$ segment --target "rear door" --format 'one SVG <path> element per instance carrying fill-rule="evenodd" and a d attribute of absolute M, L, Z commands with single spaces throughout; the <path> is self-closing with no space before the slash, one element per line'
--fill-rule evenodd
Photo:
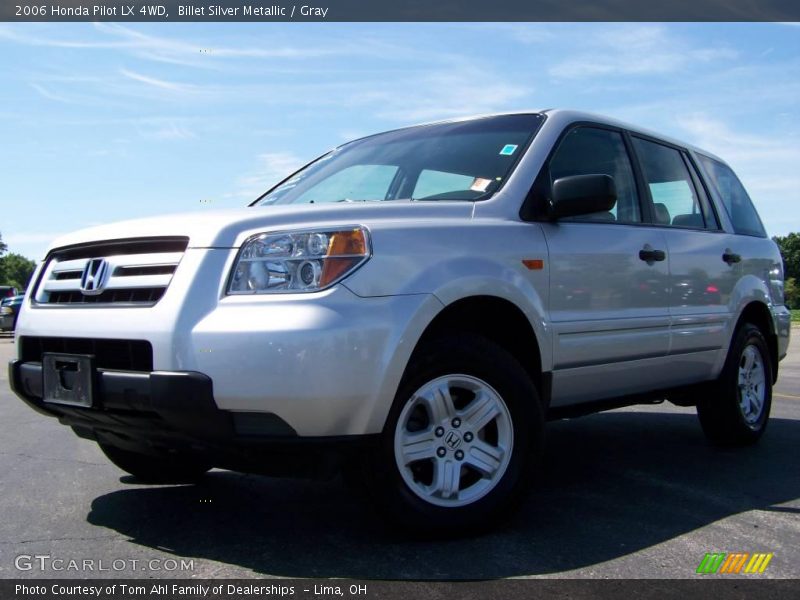
<path fill-rule="evenodd" d="M 561 177 L 585 174 L 606 174 L 614 177 L 619 197 L 611 211 L 570 219 L 541 223 L 548 244 L 550 271 L 550 316 L 554 332 L 552 406 L 560 406 L 639 392 L 660 387 L 669 377 L 663 366 L 669 349 L 669 286 L 663 229 L 646 226 L 643 221 L 639 192 L 624 134 L 616 129 L 592 125 L 579 125 L 564 134 L 537 182 L 544 178 L 549 184 Z"/>
<path fill-rule="evenodd" d="M 774 278 L 779 278 L 782 268 L 775 251 L 775 244 L 769 237 L 746 190 L 732 169 L 723 162 L 699 153 L 694 153 L 699 168 L 704 174 L 709 193 L 716 199 L 714 203 L 719 209 L 721 222 L 728 218 L 725 228 L 734 233 L 727 235 L 724 260 L 729 264 L 730 277 L 736 277 L 737 282 L 744 278 L 752 277 L 762 282 L 765 293 L 761 299 L 766 302 L 770 302 L 770 297 L 782 296 L 782 291 L 775 290 L 773 286 L 781 287 L 781 282 Z M 730 326 L 733 327 L 740 307 L 732 303 L 730 306 L 731 316 Z M 735 293 L 732 301 L 739 303 L 744 302 L 742 297 Z M 731 329 L 728 333 L 728 341 L 734 333 Z"/>
<path fill-rule="evenodd" d="M 692 160 L 684 150 L 661 141 L 634 135 L 632 139 L 646 188 L 645 198 L 649 203 L 654 224 L 662 229 L 669 255 L 671 336 L 669 358 L 672 385 L 681 385 L 712 378 L 720 355 L 727 343 L 727 332 L 732 316 L 732 292 L 741 273 L 741 264 L 730 259 L 733 237 L 722 229 Z"/>

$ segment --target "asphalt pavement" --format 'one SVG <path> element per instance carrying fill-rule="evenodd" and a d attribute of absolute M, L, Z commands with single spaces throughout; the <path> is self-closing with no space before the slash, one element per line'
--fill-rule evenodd
<path fill-rule="evenodd" d="M 800 329 L 795 329 L 789 356 L 781 365 L 769 429 L 757 447 L 732 450 L 717 449 L 705 441 L 693 409 L 664 405 L 634 407 L 549 424 L 546 463 L 535 491 L 513 518 L 489 535 L 450 541 L 409 541 L 387 531 L 362 498 L 337 479 L 323 482 L 268 478 L 214 470 L 199 485 L 141 486 L 108 462 L 94 443 L 77 438 L 70 430 L 24 406 L 9 390 L 5 370 L 0 371 L 0 578 L 81 577 L 340 577 L 374 579 L 487 579 L 516 577 L 615 578 L 692 578 L 705 552 L 767 552 L 775 555 L 762 577 L 800 578 Z M 0 336 L 0 363 L 14 356 L 13 338 Z"/>

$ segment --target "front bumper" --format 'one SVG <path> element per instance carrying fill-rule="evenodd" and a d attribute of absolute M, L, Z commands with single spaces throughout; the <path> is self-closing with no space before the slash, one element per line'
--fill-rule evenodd
<path fill-rule="evenodd" d="M 71 427 L 81 437 L 144 453 L 159 453 L 181 451 L 203 456 L 216 466 L 249 472 L 283 475 L 325 475 L 336 469 L 350 452 L 375 442 L 374 436 L 355 436 L 302 438 L 284 421 L 272 413 L 251 413 L 220 410 L 214 401 L 212 380 L 202 373 L 155 371 L 147 373 L 97 369 L 93 381 L 93 407 L 87 408 L 44 402 L 42 363 L 13 360 L 9 363 L 9 380 L 13 391 L 35 411 L 57 418 L 63 424 Z"/>
<path fill-rule="evenodd" d="M 341 283 L 323 291 L 311 293 L 226 296 L 224 274 L 230 273 L 237 249 L 188 249 L 162 298 L 151 307 L 79 306 L 64 307 L 24 304 L 16 328 L 17 339 L 40 338 L 82 340 L 123 340 L 148 342 L 152 348 L 152 365 L 139 371 L 202 373 L 213 382 L 213 398 L 217 408 L 232 413 L 271 413 L 278 416 L 302 437 L 335 437 L 381 433 L 408 359 L 425 328 L 443 306 L 432 294 L 360 297 Z"/>
<path fill-rule="evenodd" d="M 91 409 L 43 402 L 43 372 L 41 363 L 12 360 L 9 364 L 9 380 L 13 391 L 30 406 L 41 413 L 57 417 L 65 424 L 81 428 L 107 430 L 147 438 L 157 438 L 161 436 L 195 438 L 205 440 L 222 440 L 230 437 L 235 432 L 230 413 L 218 409 L 213 398 L 211 379 L 202 374 L 194 372 L 152 372 L 148 373 L 102 370 L 97 370 L 94 378 L 95 404 Z"/>

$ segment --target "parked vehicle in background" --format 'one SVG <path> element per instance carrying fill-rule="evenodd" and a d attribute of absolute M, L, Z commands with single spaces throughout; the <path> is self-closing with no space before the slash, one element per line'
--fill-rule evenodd
<path fill-rule="evenodd" d="M 0 303 L 0 331 L 12 331 L 15 329 L 17 318 L 25 295 L 17 295 L 5 298 Z"/>
<path fill-rule="evenodd" d="M 12 297 L 18 295 L 18 289 L 12 286 L 0 286 L 0 299 L 5 298 Z"/>
<path fill-rule="evenodd" d="M 543 445 L 545 421 L 638 403 L 668 400 L 681 405 L 696 405 L 703 431 L 714 444 L 745 445 L 758 441 L 767 426 L 773 385 L 790 339 L 790 313 L 784 305 L 782 260 L 736 175 L 721 159 L 695 147 L 609 119 L 573 111 L 552 110 L 440 122 L 367 137 L 336 148 L 287 178 L 246 209 L 148 219 L 87 229 L 55 241 L 36 273 L 17 325 L 18 359 L 11 364 L 11 385 L 25 402 L 96 442 L 114 464 L 143 481 L 170 482 L 196 479 L 212 467 L 271 474 L 318 474 L 341 468 L 366 485 L 391 521 L 415 532 L 463 532 L 488 526 L 521 498 Z"/>

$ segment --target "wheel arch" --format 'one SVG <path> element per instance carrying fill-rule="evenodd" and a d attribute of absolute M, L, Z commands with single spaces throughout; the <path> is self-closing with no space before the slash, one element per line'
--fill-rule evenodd
<path fill-rule="evenodd" d="M 760 329 L 766 340 L 770 356 L 770 363 L 772 367 L 772 383 L 774 384 L 777 379 L 778 373 L 778 340 L 774 321 L 771 313 L 768 307 L 764 302 L 757 300 L 753 300 L 743 306 L 732 332 L 731 340 L 733 340 L 736 333 L 744 323 L 751 323 Z"/>
<path fill-rule="evenodd" d="M 536 285 L 522 279 L 510 269 L 491 278 L 482 273 L 449 279 L 446 284 L 431 292 L 428 300 L 403 333 L 401 343 L 387 360 L 389 367 L 383 377 L 379 391 L 380 399 L 376 402 L 369 418 L 369 429 L 376 431 L 383 429 L 398 388 L 419 346 L 437 333 L 449 329 L 458 332 L 473 332 L 484 335 L 514 355 L 530 375 L 540 395 L 544 411 L 549 404 L 552 363 L 552 344 L 549 324 L 545 317 L 544 303 Z M 528 344 L 528 352 L 523 351 L 524 344 Z"/>
<path fill-rule="evenodd" d="M 515 357 L 531 378 L 545 404 L 549 401 L 549 382 L 547 378 L 547 372 L 543 367 L 543 355 L 540 340 L 533 325 L 522 309 L 513 302 L 500 296 L 483 294 L 461 298 L 445 305 L 427 326 L 420 337 L 411 355 L 429 341 L 448 333 L 473 333 L 489 339 L 503 348 Z"/>

